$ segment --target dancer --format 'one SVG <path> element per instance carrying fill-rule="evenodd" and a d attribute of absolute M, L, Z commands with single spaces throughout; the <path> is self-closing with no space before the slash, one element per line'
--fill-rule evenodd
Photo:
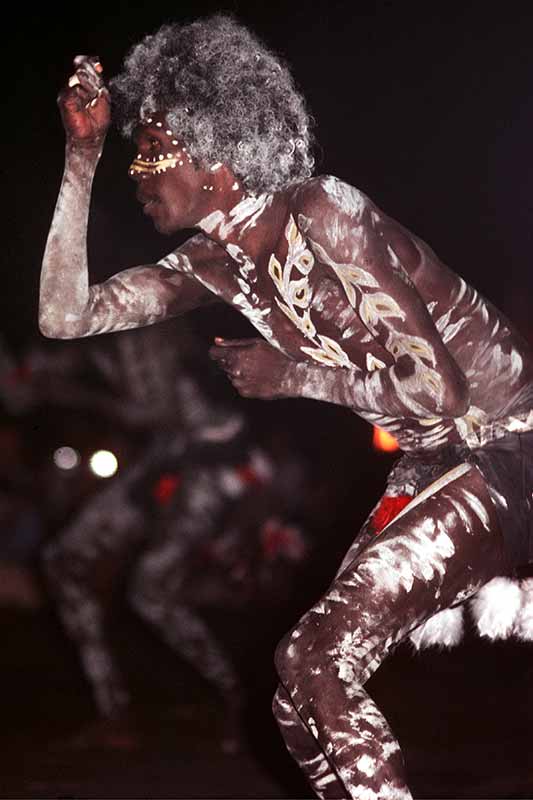
<path fill-rule="evenodd" d="M 102 722 L 76 738 L 78 743 L 136 743 L 132 714 L 136 709 L 117 661 L 107 622 L 109 607 L 109 575 L 127 569 L 128 599 L 134 610 L 219 693 L 224 705 L 226 726 L 222 733 L 222 748 L 231 751 L 239 745 L 241 713 L 246 691 L 233 660 L 204 618 L 205 609 L 230 591 L 236 600 L 243 587 L 234 573 L 245 564 L 229 558 L 229 551 L 249 549 L 261 550 L 261 535 L 266 535 L 277 512 L 279 490 L 274 479 L 283 464 L 275 464 L 253 440 L 243 413 L 214 397 L 206 380 L 198 382 L 187 363 L 200 351 L 193 338 L 175 325 L 158 326 L 120 335 L 98 348 L 86 348 L 86 356 L 98 366 L 101 379 L 97 407 L 132 435 L 149 433 L 136 458 L 106 487 L 92 495 L 44 549 L 45 573 L 65 628 L 76 645 Z M 95 391 L 63 376 L 64 403 L 85 408 L 94 402 Z M 279 522 L 287 536 L 299 537 L 295 527 Z M 191 596 L 191 582 L 211 597 Z M 173 346 L 172 335 L 180 335 L 180 352 Z M 242 606 L 251 598 L 241 596 Z M 194 574 L 200 565 L 203 574 Z"/>
<path fill-rule="evenodd" d="M 218 15 L 186 26 L 167 25 L 132 49 L 112 87 L 119 125 L 136 140 L 136 154 L 129 172 L 138 185 L 138 198 L 159 232 L 169 234 L 186 227 L 201 231 L 156 265 L 129 269 L 100 285 L 88 286 L 86 239 L 91 184 L 110 120 L 110 102 L 98 59 L 77 57 L 74 74 L 59 101 L 68 140 L 65 173 L 43 261 L 40 307 L 41 330 L 48 336 L 77 337 L 148 324 L 218 298 L 247 316 L 263 339 L 217 341 L 211 352 L 242 395 L 264 398 L 307 397 L 343 405 L 395 435 L 406 455 L 393 470 L 385 493 L 415 497 L 377 536 L 374 513 L 348 553 L 330 589 L 281 642 L 275 656 L 281 684 L 273 706 L 288 747 L 321 798 L 391 798 L 410 797 L 399 746 L 385 718 L 364 689 L 364 683 L 396 644 L 438 612 L 471 597 L 480 587 L 528 558 L 531 532 L 530 490 L 533 480 L 533 360 L 530 350 L 509 322 L 461 278 L 445 266 L 424 242 L 403 228 L 361 192 L 333 176 L 312 177 L 310 120 L 286 66 L 239 23 Z"/>

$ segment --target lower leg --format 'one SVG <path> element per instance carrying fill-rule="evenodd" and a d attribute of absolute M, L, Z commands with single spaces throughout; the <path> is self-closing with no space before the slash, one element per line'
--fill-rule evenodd
<path fill-rule="evenodd" d="M 112 654 L 112 650 L 106 638 L 104 619 L 105 615 L 104 608 L 95 591 L 91 588 L 88 573 L 93 564 L 85 563 L 78 554 L 65 552 L 59 547 L 53 545 L 46 550 L 44 565 L 49 586 L 56 600 L 58 613 L 68 636 L 76 644 L 84 673 L 90 685 L 99 714 L 106 718 L 115 718 L 120 716 L 129 703 L 129 696 L 121 673 Z"/>
<path fill-rule="evenodd" d="M 273 703 L 273 712 L 289 752 L 303 772 L 318 797 L 324 800 L 336 800 L 345 796 L 344 787 L 312 733 L 299 716 L 290 696 L 280 684 L 275 695 Z"/>
<path fill-rule="evenodd" d="M 432 496 L 430 491 L 388 527 L 384 534 L 362 552 L 357 560 L 340 574 L 323 600 L 312 609 L 278 648 L 277 663 L 281 679 L 301 720 L 315 738 L 344 788 L 339 797 L 362 798 L 409 798 L 399 747 L 386 721 L 362 687 L 393 646 L 438 610 L 451 606 L 459 595 L 463 599 L 497 574 L 503 563 L 501 541 L 493 509 L 479 474 L 458 470 Z"/>

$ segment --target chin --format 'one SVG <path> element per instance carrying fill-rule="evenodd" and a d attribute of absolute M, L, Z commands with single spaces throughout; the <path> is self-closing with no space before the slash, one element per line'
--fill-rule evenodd
<path fill-rule="evenodd" d="M 170 235 L 173 231 L 169 226 L 162 221 L 154 219 L 153 222 L 154 227 L 157 232 L 163 235 Z"/>
<path fill-rule="evenodd" d="M 157 232 L 163 235 L 171 235 L 182 230 L 187 226 L 174 222 L 167 220 L 157 219 L 157 218 L 152 221 Z"/>

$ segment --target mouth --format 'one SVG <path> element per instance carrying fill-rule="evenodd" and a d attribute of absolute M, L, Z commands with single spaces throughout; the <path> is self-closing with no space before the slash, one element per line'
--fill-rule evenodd
<path fill-rule="evenodd" d="M 150 214 L 151 212 L 158 203 L 159 202 L 157 198 L 153 197 L 153 198 L 144 199 L 140 199 L 143 209 L 143 214 Z"/>

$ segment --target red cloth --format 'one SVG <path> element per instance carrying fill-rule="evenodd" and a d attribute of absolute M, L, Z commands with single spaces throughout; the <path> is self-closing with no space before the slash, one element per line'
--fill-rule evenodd
<path fill-rule="evenodd" d="M 260 533 L 263 556 L 267 561 L 271 561 L 278 557 L 284 557 L 296 561 L 301 559 L 305 554 L 306 546 L 303 538 L 300 529 L 292 525 L 288 525 L 276 518 L 271 518 L 264 523 Z"/>
<path fill-rule="evenodd" d="M 262 479 L 250 463 L 246 463 L 235 468 L 235 471 L 242 483 L 246 485 L 251 485 L 260 484 L 263 482 Z"/>
<path fill-rule="evenodd" d="M 160 476 L 153 488 L 153 495 L 160 505 L 165 505 L 170 502 L 180 485 L 181 479 L 179 475 L 174 473 L 168 473 Z"/>
<path fill-rule="evenodd" d="M 413 498 L 411 495 L 407 495 L 389 496 L 385 495 L 381 500 L 377 508 L 374 512 L 371 518 L 371 524 L 374 530 L 375 534 L 379 534 L 400 512 L 404 507 L 408 505 Z"/>

